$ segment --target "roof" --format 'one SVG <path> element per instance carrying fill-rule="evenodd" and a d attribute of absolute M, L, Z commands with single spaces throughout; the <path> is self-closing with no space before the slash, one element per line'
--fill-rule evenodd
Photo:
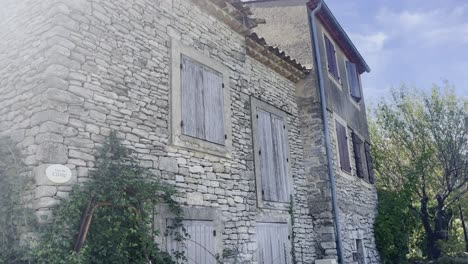
<path fill-rule="evenodd" d="M 251 18 L 252 13 L 249 7 L 239 0 L 191 0 L 200 6 L 205 10 L 227 24 L 227 25 L 240 34 L 246 36 L 247 52 L 248 54 L 290 80 L 296 82 L 304 77 L 308 70 L 295 60 L 292 59 L 282 51 L 275 47 L 270 46 L 266 43 L 265 39 L 261 38 L 256 34 L 252 33 L 251 29 L 257 26 L 257 21 L 255 18 Z"/>
<path fill-rule="evenodd" d="M 248 54 L 271 68 L 290 80 L 296 82 L 305 77 L 309 70 L 294 59 L 287 55 L 282 51 L 276 47 L 270 46 L 266 43 L 265 39 L 260 37 L 256 33 L 252 33 L 247 40 L 247 48 Z"/>
<path fill-rule="evenodd" d="M 366 72 L 370 72 L 370 68 L 349 37 L 339 23 L 323 0 L 310 0 L 307 4 L 310 9 L 313 10 L 322 2 L 322 6 L 316 15 L 325 28 L 335 41 L 340 47 L 350 61 L 358 65 L 358 71 L 361 73 Z"/>

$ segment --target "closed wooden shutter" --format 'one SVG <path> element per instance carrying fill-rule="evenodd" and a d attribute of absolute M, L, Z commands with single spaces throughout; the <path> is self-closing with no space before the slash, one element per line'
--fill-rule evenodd
<path fill-rule="evenodd" d="M 347 74 L 348 78 L 348 82 L 350 90 L 350 94 L 355 100 L 359 101 L 361 98 L 361 94 L 360 85 L 357 72 L 356 66 L 355 64 L 348 61 L 346 63 Z"/>
<path fill-rule="evenodd" d="M 224 98 L 223 79 L 222 74 L 182 54 L 181 59 L 181 84 L 182 104 L 181 108 L 182 112 L 182 134 L 223 145 L 225 141 L 224 120 Z"/>
<path fill-rule="evenodd" d="M 205 128 L 206 140 L 212 142 L 219 144 L 224 144 L 225 137 L 224 126 L 224 105 L 223 84 L 223 80 L 222 75 L 218 72 L 211 69 L 205 66 L 203 69 L 204 93 L 204 100 L 205 106 L 204 110 Z"/>
<path fill-rule="evenodd" d="M 257 223 L 256 231 L 257 245 L 257 256 L 259 264 L 289 264 L 290 258 L 290 250 L 289 231 L 288 224 L 284 223 Z"/>
<path fill-rule="evenodd" d="M 194 60 L 186 56 L 182 55 L 181 58 L 181 100 L 182 104 L 181 108 L 182 112 L 182 134 L 201 139 L 205 138 L 204 96 L 203 79 L 203 66 Z"/>
<path fill-rule="evenodd" d="M 334 77 L 338 80 L 339 80 L 338 70 L 337 66 L 336 55 L 335 47 L 334 46 L 328 37 L 325 34 L 324 39 L 325 37 L 326 54 L 327 52 L 328 69 L 329 71 L 332 75 Z"/>
<path fill-rule="evenodd" d="M 363 142 L 354 132 L 352 134 L 353 148 L 355 160 L 356 170 L 357 176 L 361 178 L 364 178 L 363 165 L 361 154 L 361 150 Z"/>
<path fill-rule="evenodd" d="M 290 198 L 288 155 L 287 150 L 287 140 L 285 130 L 285 124 L 283 118 L 257 108 L 257 114 L 258 118 L 257 123 L 257 135 L 259 147 L 259 153 L 261 180 L 263 200 L 270 201 L 289 202 Z"/>
<path fill-rule="evenodd" d="M 367 143 L 365 143 L 365 151 L 367 163 L 367 167 L 368 171 L 369 182 L 373 184 L 375 181 L 375 179 L 373 167 L 373 163 L 370 151 L 370 145 Z"/>
<path fill-rule="evenodd" d="M 279 202 L 289 202 L 290 200 L 289 186 L 288 175 L 288 162 L 286 140 L 285 126 L 284 122 L 282 118 L 272 114 L 271 115 L 273 134 L 273 142 L 275 157 L 275 164 L 277 197 Z"/>
<path fill-rule="evenodd" d="M 275 168 L 275 156 L 273 142 L 273 138 L 271 116 L 268 112 L 258 109 L 257 112 L 258 119 L 257 124 L 259 146 L 260 146 L 258 155 L 260 156 L 261 177 L 262 191 L 263 199 L 269 201 L 277 201 L 278 199 L 275 182 L 276 175 Z"/>
<path fill-rule="evenodd" d="M 351 169 L 349 155 L 348 143 L 347 140 L 346 127 L 337 121 L 335 121 L 338 149 L 341 169 L 349 173 L 351 172 Z"/>
<path fill-rule="evenodd" d="M 182 241 L 177 241 L 172 237 L 168 237 L 167 246 L 168 252 L 174 255 L 174 252 L 182 252 L 187 260 L 186 264 L 197 264 L 201 263 L 212 264 L 216 264 L 217 262 L 214 256 L 217 254 L 215 241 L 216 237 L 214 226 L 212 221 L 183 220 L 183 225 L 188 235 L 186 239 Z"/>

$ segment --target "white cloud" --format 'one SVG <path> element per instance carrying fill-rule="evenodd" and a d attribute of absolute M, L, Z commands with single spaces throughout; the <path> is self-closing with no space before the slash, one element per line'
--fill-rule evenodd
<path fill-rule="evenodd" d="M 385 31 L 389 38 L 418 43 L 420 45 L 444 45 L 448 43 L 454 45 L 468 43 L 468 19 L 468 5 L 461 5 L 452 9 L 443 8 L 428 10 L 405 10 L 397 12 L 382 7 L 376 16 L 376 20 Z"/>
<path fill-rule="evenodd" d="M 359 50 L 364 50 L 367 52 L 365 53 L 377 52 L 381 51 L 384 47 L 385 42 L 388 38 L 387 34 L 383 32 L 377 32 L 375 33 L 368 34 L 366 35 L 349 33 L 350 37 L 353 41 L 353 43 L 355 43 Z"/>

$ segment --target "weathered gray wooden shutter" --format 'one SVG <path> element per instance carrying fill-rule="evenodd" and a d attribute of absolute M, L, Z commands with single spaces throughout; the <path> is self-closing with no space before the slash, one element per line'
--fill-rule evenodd
<path fill-rule="evenodd" d="M 369 178 L 369 182 L 373 184 L 375 181 L 375 179 L 373 167 L 373 163 L 370 151 L 370 145 L 367 143 L 365 143 L 365 152 L 367 163 L 368 174 Z"/>
<path fill-rule="evenodd" d="M 355 161 L 357 176 L 364 179 L 363 166 L 361 154 L 361 146 L 363 143 L 361 139 L 353 132 L 352 135 L 353 149 L 354 153 Z"/>
<path fill-rule="evenodd" d="M 361 98 L 361 94 L 360 87 L 357 70 L 355 64 L 348 61 L 346 63 L 347 74 L 348 76 L 348 81 L 350 90 L 350 94 L 355 100 L 359 101 Z"/>
<path fill-rule="evenodd" d="M 284 223 L 257 223 L 256 229 L 257 247 L 257 258 L 259 264 L 289 264 L 290 256 L 290 250 L 289 231 L 288 224 Z"/>
<path fill-rule="evenodd" d="M 347 138 L 346 131 L 346 127 L 337 121 L 336 122 L 336 129 L 338 149 L 340 160 L 340 165 L 342 170 L 350 173 L 351 169 L 349 157 L 349 152 Z"/>
<path fill-rule="evenodd" d="M 277 201 L 278 199 L 275 180 L 276 176 L 275 167 L 275 159 L 272 128 L 271 115 L 267 112 L 257 108 L 257 114 L 258 118 L 257 123 L 257 133 L 259 148 L 260 165 L 262 189 L 263 199 L 269 201 Z"/>
<path fill-rule="evenodd" d="M 201 139 L 205 139 L 204 95 L 203 80 L 203 66 L 194 60 L 184 55 L 181 55 L 181 101 L 182 121 L 181 119 L 182 133 L 185 135 Z"/>
<path fill-rule="evenodd" d="M 288 158 L 286 136 L 285 129 L 285 124 L 283 119 L 273 114 L 271 114 L 273 141 L 274 150 L 275 158 L 275 174 L 276 190 L 278 201 L 283 202 L 289 202 L 290 200 L 289 184 L 288 177 Z"/>
<path fill-rule="evenodd" d="M 215 243 L 216 235 L 213 222 L 211 221 L 184 220 L 183 224 L 189 237 L 182 241 L 177 241 L 173 238 L 169 236 L 167 244 L 168 252 L 171 253 L 175 251 L 179 252 L 183 252 L 187 260 L 186 264 L 197 264 L 201 263 L 212 264 L 217 264 L 214 254 L 217 255 Z"/>
<path fill-rule="evenodd" d="M 205 108 L 204 107 L 205 130 L 206 140 L 212 142 L 219 144 L 224 145 L 225 138 L 224 125 L 224 102 L 223 79 L 222 74 L 208 67 L 204 66 L 203 69 L 204 94 L 204 98 Z"/>

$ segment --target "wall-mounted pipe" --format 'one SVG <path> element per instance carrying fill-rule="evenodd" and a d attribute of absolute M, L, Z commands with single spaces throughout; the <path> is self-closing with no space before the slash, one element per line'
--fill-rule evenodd
<path fill-rule="evenodd" d="M 324 125 L 324 129 L 328 172 L 330 184 L 333 212 L 335 228 L 338 262 L 344 264 L 343 250 L 339 217 L 336 189 L 336 184 L 335 179 L 331 145 L 330 132 L 327 113 L 327 105 L 325 92 L 324 79 L 321 59 L 317 31 L 317 27 L 315 19 L 315 15 L 322 7 L 322 3 L 321 1 L 313 11 L 308 8 L 309 25 L 314 57 L 315 57 L 315 62 L 319 83 L 320 98 L 321 102 L 322 117 Z"/>

